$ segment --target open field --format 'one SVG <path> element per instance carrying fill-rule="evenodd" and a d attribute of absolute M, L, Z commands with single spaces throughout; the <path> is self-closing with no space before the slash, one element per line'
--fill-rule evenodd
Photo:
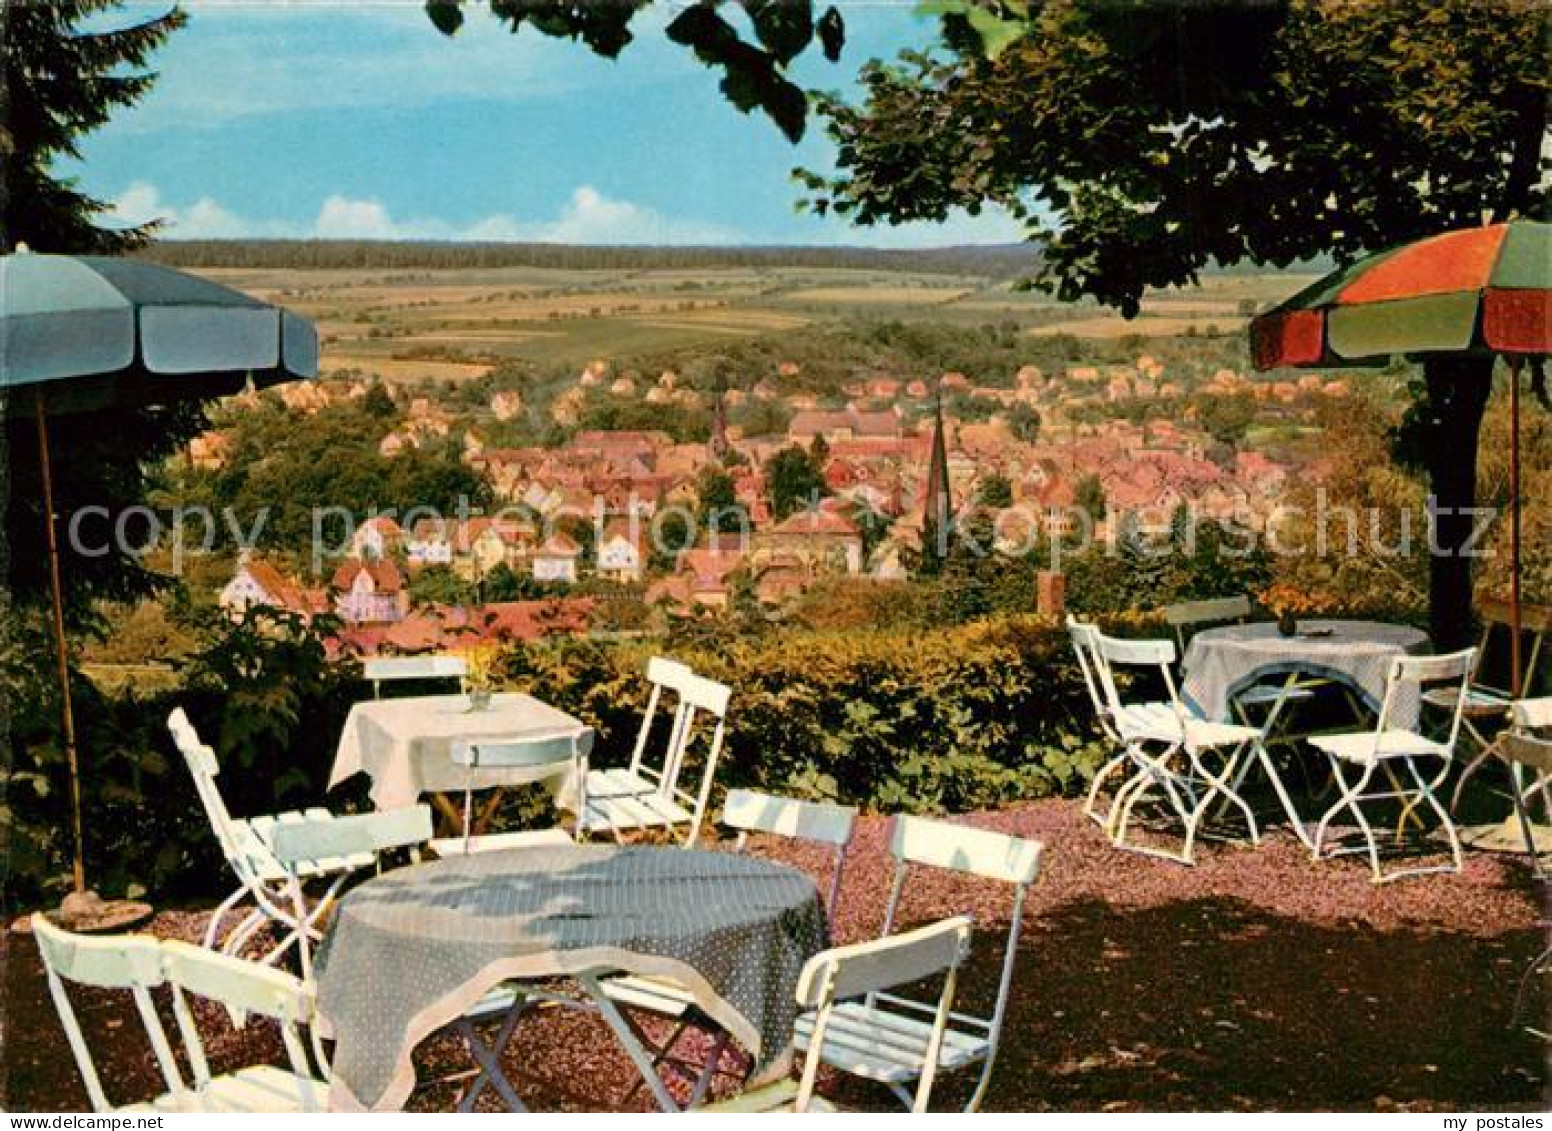
<path fill-rule="evenodd" d="M 1104 341 L 1134 334 L 1161 336 L 1240 330 L 1250 312 L 1297 291 L 1311 277 L 1292 273 L 1206 275 L 1199 286 L 1149 293 L 1141 317 L 1130 322 L 1092 303 L 1062 304 L 1041 293 L 1015 290 L 1006 279 L 855 268 L 793 266 L 591 271 L 526 267 L 447 269 L 345 269 L 219 268 L 202 273 L 264 299 L 280 302 L 317 321 L 322 335 L 324 372 L 353 370 L 395 381 L 475 379 L 506 358 L 546 365 L 581 365 L 596 357 L 691 348 L 855 318 L 1011 324 L 1030 334 L 1065 334 Z"/>

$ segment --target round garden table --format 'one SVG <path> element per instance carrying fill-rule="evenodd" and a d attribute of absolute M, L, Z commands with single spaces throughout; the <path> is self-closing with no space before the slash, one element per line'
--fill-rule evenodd
<path fill-rule="evenodd" d="M 1428 652 L 1430 639 L 1421 630 L 1408 626 L 1358 620 L 1322 619 L 1299 621 L 1297 634 L 1289 638 L 1281 635 L 1275 623 L 1261 622 L 1203 630 L 1192 638 L 1183 661 L 1183 697 L 1203 718 L 1223 722 L 1232 721 L 1232 704 L 1235 697 L 1253 685 L 1278 677 L 1304 676 L 1335 680 L 1355 691 L 1367 707 L 1377 712 L 1383 699 L 1391 661 L 1400 656 Z M 1421 706 L 1417 687 L 1399 687 L 1393 722 L 1400 727 L 1415 728 Z"/>
<path fill-rule="evenodd" d="M 829 942 L 826 920 L 814 882 L 799 871 L 743 855 L 693 850 L 581 845 L 569 848 L 529 848 L 444 859 L 387 873 L 352 890 L 339 904 L 316 958 L 318 1008 L 337 1043 L 331 1065 L 330 1106 L 342 1110 L 399 1108 L 415 1084 L 412 1050 L 424 1037 L 460 1019 L 484 994 L 510 979 L 576 978 L 621 1041 L 660 1105 L 673 1105 L 628 1023 L 597 981 L 614 972 L 671 977 L 755 1057 L 757 1075 L 784 1066 L 791 1052 L 797 979 L 805 962 Z"/>
<path fill-rule="evenodd" d="M 587 728 L 580 720 L 527 694 L 499 693 L 483 709 L 471 710 L 467 695 L 441 695 L 358 702 L 351 709 L 341 734 L 328 784 L 331 788 L 360 771 L 371 778 L 370 795 L 375 806 L 382 810 L 412 806 L 426 793 L 451 828 L 462 828 L 462 813 L 446 796 L 466 789 L 483 790 L 545 781 L 551 787 L 558 807 L 575 810 L 581 769 L 576 763 L 558 774 L 553 764 L 468 767 L 454 763 L 450 753 L 455 742 L 545 740 L 560 735 L 576 735 Z"/>
<path fill-rule="evenodd" d="M 1401 656 L 1429 651 L 1428 635 L 1414 627 L 1358 620 L 1322 619 L 1299 621 L 1295 636 L 1283 636 L 1275 623 L 1261 622 L 1203 630 L 1192 638 L 1183 660 L 1182 695 L 1189 707 L 1208 720 L 1230 723 L 1236 700 L 1255 685 L 1268 684 L 1275 688 L 1257 725 L 1266 736 L 1277 732 L 1285 743 L 1298 736 L 1277 728 L 1286 705 L 1292 695 L 1305 693 L 1311 679 L 1337 681 L 1371 711 L 1378 712 L 1384 699 L 1392 661 Z M 1296 835 L 1307 846 L 1313 846 L 1312 831 L 1290 795 L 1263 740 L 1241 774 L 1241 780 L 1253 764 L 1261 765 Z M 1404 683 L 1398 687 L 1389 725 L 1415 730 L 1421 713 L 1421 687 Z M 1362 709 L 1354 701 L 1355 723 L 1361 723 Z"/>

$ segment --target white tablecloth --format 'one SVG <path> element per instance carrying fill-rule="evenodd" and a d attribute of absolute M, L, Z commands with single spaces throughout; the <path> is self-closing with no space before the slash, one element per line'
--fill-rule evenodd
<path fill-rule="evenodd" d="M 1207 719 L 1231 722 L 1230 705 L 1232 698 L 1256 682 L 1295 672 L 1339 680 L 1356 690 L 1369 708 L 1377 712 L 1384 695 L 1391 661 L 1398 656 L 1428 652 L 1429 642 L 1425 633 L 1409 626 L 1353 620 L 1300 620 L 1300 635 L 1281 637 L 1274 623 L 1256 623 L 1205 630 L 1192 638 L 1183 662 L 1185 676 L 1182 691 L 1186 701 Z M 1394 725 L 1415 727 L 1420 707 L 1417 687 L 1400 688 Z"/>
<path fill-rule="evenodd" d="M 455 741 L 540 739 L 579 733 L 585 726 L 577 719 L 526 694 L 506 693 L 494 695 L 487 709 L 471 710 L 465 694 L 364 701 L 352 707 L 340 739 L 329 780 L 330 787 L 363 770 L 372 780 L 370 795 L 378 810 L 413 806 L 423 793 L 456 793 L 472 786 L 475 790 L 552 780 L 560 807 L 571 808 L 576 794 L 575 767 L 557 776 L 552 767 L 485 767 L 472 771 L 451 761 L 451 746 Z"/>

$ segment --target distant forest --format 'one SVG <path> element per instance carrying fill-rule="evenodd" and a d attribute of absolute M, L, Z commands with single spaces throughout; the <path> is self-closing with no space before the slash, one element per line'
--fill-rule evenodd
<path fill-rule="evenodd" d="M 914 273 L 969 275 L 999 279 L 1030 276 L 1038 264 L 1038 250 L 1027 244 L 967 246 L 932 249 L 889 250 L 854 247 L 668 247 L 592 246 L 528 243 L 402 242 L 347 240 L 161 240 L 139 254 L 174 267 L 357 269 L 362 268 L 486 269 L 520 267 L 572 270 L 707 269 L 763 267 L 843 268 Z"/>

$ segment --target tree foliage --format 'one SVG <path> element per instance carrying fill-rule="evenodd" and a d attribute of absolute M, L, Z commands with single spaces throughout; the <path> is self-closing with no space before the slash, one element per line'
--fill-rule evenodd
<path fill-rule="evenodd" d="M 1544 212 L 1548 201 L 1542 145 L 1549 123 L 1548 8 L 1534 0 L 1407 0 L 1353 5 L 1296 0 L 1264 4 L 1053 0 L 1035 6 L 1020 36 L 992 59 L 975 43 L 948 54 L 903 53 L 898 62 L 864 67 L 862 103 L 824 96 L 819 105 L 837 149 L 838 177 L 801 173 L 818 211 L 834 210 L 863 225 L 946 218 L 952 208 L 1002 204 L 1024 219 L 1045 253 L 1037 280 L 1065 299 L 1092 297 L 1133 315 L 1145 287 L 1193 283 L 1203 266 L 1247 260 L 1278 265 L 1329 253 L 1341 259 L 1482 219 L 1482 213 Z"/>
<path fill-rule="evenodd" d="M 681 7 L 665 28 L 668 39 L 691 50 L 699 61 L 722 72 L 721 92 L 740 112 L 763 111 L 793 143 L 803 136 L 807 113 L 806 93 L 787 74 L 788 65 L 816 41 L 827 59 L 838 61 L 845 37 L 844 20 L 837 6 L 826 6 L 821 12 L 811 0 L 742 0 L 735 6 L 720 0 L 701 0 Z M 544 35 L 580 41 L 598 55 L 614 59 L 634 40 L 633 24 L 654 0 L 489 0 L 489 10 L 515 34 L 525 25 Z M 464 21 L 464 0 L 428 0 L 425 7 L 432 22 L 446 35 L 457 33 Z M 738 7 L 753 32 L 753 40 L 745 39 L 723 13 L 723 7 Z"/>
<path fill-rule="evenodd" d="M 835 177 L 799 171 L 816 211 L 835 211 L 863 224 L 946 219 L 951 209 L 1000 204 L 1024 220 L 1044 253 L 1034 281 L 1068 300 L 1091 297 L 1135 316 L 1145 287 L 1192 283 L 1207 264 L 1283 264 L 1323 254 L 1348 262 L 1360 254 L 1511 214 L 1546 215 L 1551 74 L 1545 62 L 1552 10 L 1537 0 L 1406 0 L 1350 4 L 1305 0 L 1257 4 L 1053 0 L 1028 4 L 1017 35 L 998 35 L 1000 52 L 986 51 L 985 18 L 972 22 L 961 8 L 947 54 L 904 53 L 898 63 L 865 67 L 862 103 L 826 96 L 819 105 L 838 151 Z M 1467 546 L 1476 487 L 1473 454 L 1492 378 L 1490 359 L 1436 356 L 1426 362 L 1421 396 L 1438 537 L 1429 583 L 1435 644 L 1451 648 L 1468 640 L 1472 581 Z M 999 30 L 1014 6 L 1002 4 Z"/>
<path fill-rule="evenodd" d="M 820 498 L 828 493 L 821 465 L 810 452 L 797 445 L 790 445 L 775 453 L 766 463 L 764 472 L 773 512 L 777 519 L 781 520 L 806 507 L 815 506 Z"/>
<path fill-rule="evenodd" d="M 4 156 L 4 174 L 0 181 L 0 241 L 8 250 L 23 241 L 36 251 L 110 254 L 142 245 L 155 227 L 103 227 L 98 222 L 110 206 L 78 190 L 73 180 L 58 174 L 57 161 L 79 158 L 78 139 L 104 125 L 113 111 L 135 104 L 149 89 L 157 76 L 144 69 L 150 54 L 187 20 L 184 12 L 175 6 L 161 15 L 114 30 L 85 30 L 90 17 L 119 7 L 115 0 L 55 0 L 49 3 L 7 3 L 0 7 L 0 56 L 5 72 L 0 94 L 0 151 Z"/>

